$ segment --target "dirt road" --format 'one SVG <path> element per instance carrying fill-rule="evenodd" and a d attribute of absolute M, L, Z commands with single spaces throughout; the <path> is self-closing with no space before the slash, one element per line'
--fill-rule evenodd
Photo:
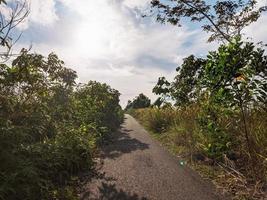
<path fill-rule="evenodd" d="M 146 199 L 151 200 L 208 200 L 225 199 L 216 195 L 212 184 L 203 180 L 193 171 L 185 166 L 181 166 L 179 160 L 166 151 L 158 142 L 153 139 L 135 119 L 126 114 L 124 123 L 121 129 L 114 137 L 111 143 L 103 148 L 102 158 L 103 162 L 99 170 L 99 174 L 84 186 L 80 198 L 86 200 L 86 199 L 115 200 L 142 200 Z"/>

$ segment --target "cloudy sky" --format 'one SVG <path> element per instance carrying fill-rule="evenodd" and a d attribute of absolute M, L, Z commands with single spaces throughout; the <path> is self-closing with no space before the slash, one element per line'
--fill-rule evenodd
<path fill-rule="evenodd" d="M 124 107 L 128 99 L 131 99 L 142 92 L 153 99 L 155 99 L 151 91 L 159 76 L 165 76 L 170 79 L 174 77 L 176 67 L 181 62 L 182 58 L 192 54 L 203 56 L 210 50 L 216 48 L 216 43 L 208 44 L 206 43 L 208 35 L 197 28 L 193 28 L 190 24 L 186 24 L 181 28 L 165 25 L 158 24 L 153 18 L 141 18 L 140 10 L 145 11 L 148 6 L 148 0 L 31 0 L 31 12 L 29 18 L 20 28 L 23 32 L 23 36 L 17 45 L 16 49 L 33 45 L 32 51 L 46 55 L 51 52 L 55 52 L 70 67 L 77 71 L 79 78 L 79 82 L 86 82 L 90 80 L 95 80 L 107 83 L 121 92 L 121 103 Z M 259 21 L 247 28 L 246 33 L 257 41 L 263 41 L 267 43 L 267 16 L 266 14 L 261 17 Z M 260 2 L 263 6 L 267 0 L 261 0 Z"/>

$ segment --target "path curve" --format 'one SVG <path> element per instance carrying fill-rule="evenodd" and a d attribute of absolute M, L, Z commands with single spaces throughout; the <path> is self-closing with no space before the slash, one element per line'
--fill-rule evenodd
<path fill-rule="evenodd" d="M 111 143 L 103 148 L 102 158 L 103 162 L 99 175 L 85 185 L 81 194 L 80 199 L 87 200 L 97 200 L 148 200 L 210 200 L 225 199 L 216 194 L 212 184 L 202 179 L 197 173 L 186 167 L 179 165 L 179 160 L 164 149 L 159 142 L 155 141 L 134 118 L 129 115 L 125 115 L 125 120 L 120 130 L 113 138 Z"/>

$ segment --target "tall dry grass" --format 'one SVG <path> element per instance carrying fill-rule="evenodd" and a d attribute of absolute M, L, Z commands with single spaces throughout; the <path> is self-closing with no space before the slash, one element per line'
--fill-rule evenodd
<path fill-rule="evenodd" d="M 249 138 L 253 147 L 253 154 L 250 154 L 247 148 L 243 125 L 240 121 L 239 113 L 233 113 L 230 115 L 217 115 L 218 119 L 216 119 L 217 124 L 216 129 L 220 129 L 219 135 L 215 137 L 201 126 L 200 119 L 203 114 L 203 109 L 200 105 L 194 104 L 183 109 L 171 108 L 171 107 L 163 109 L 155 108 L 151 108 L 135 110 L 132 114 L 135 117 L 158 139 L 171 151 L 182 158 L 187 160 L 193 166 L 200 171 L 203 175 L 212 174 L 211 178 L 217 183 L 218 187 L 221 187 L 233 194 L 233 199 L 260 199 L 264 198 L 267 179 L 267 114 L 265 110 L 253 110 L 246 115 L 250 134 Z M 214 145 L 210 143 L 216 143 L 217 147 L 222 143 L 226 143 L 227 148 L 217 152 L 218 157 L 211 156 L 210 152 L 208 153 L 209 147 Z M 220 137 L 220 133 L 228 136 Z"/>

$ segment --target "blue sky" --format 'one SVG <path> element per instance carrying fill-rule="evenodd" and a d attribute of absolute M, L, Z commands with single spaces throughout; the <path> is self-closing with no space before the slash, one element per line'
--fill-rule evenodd
<path fill-rule="evenodd" d="M 77 71 L 79 78 L 78 82 L 86 82 L 90 80 L 95 80 L 107 83 L 121 92 L 121 102 L 124 107 L 127 101 L 133 98 L 142 92 L 154 100 L 155 98 L 151 91 L 159 76 L 164 76 L 171 79 L 175 76 L 175 69 L 181 62 L 183 58 L 191 54 L 202 56 L 206 55 L 209 50 L 215 49 L 218 45 L 215 42 L 210 44 L 206 43 L 208 35 L 195 26 L 185 23 L 182 28 L 159 24 L 152 18 L 142 18 L 140 14 L 140 10 L 145 10 L 148 6 L 148 0 L 35 0 L 31 0 L 31 13 L 28 19 L 19 29 L 23 32 L 23 36 L 13 51 L 18 50 L 23 47 L 28 47 L 32 44 L 32 51 L 46 55 L 51 52 L 55 52 L 65 62 L 67 66 Z M 263 41 L 267 44 L 267 37 L 266 33 L 267 29 L 267 15 L 265 14 L 258 22 L 252 25 L 245 30 L 246 35 L 252 37 L 257 41 Z M 266 0 L 260 0 L 261 5 L 266 4 Z"/>

